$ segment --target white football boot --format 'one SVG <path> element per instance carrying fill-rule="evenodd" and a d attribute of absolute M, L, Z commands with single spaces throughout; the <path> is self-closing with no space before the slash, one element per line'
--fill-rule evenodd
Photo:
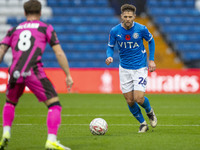
<path fill-rule="evenodd" d="M 157 124 L 157 118 L 155 114 L 153 109 L 150 109 L 152 110 L 148 113 L 147 114 L 148 117 L 151 125 L 154 129 L 155 128 Z"/>
<path fill-rule="evenodd" d="M 147 124 L 145 120 L 144 122 L 140 124 L 139 130 L 138 133 L 144 133 L 148 131 L 149 129 Z"/>

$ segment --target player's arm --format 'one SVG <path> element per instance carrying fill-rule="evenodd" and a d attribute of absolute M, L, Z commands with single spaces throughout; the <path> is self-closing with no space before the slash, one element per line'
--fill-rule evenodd
<path fill-rule="evenodd" d="M 149 63 L 148 67 L 150 72 L 151 72 L 155 71 L 156 67 L 156 65 L 154 61 L 155 47 L 155 43 L 152 35 L 148 30 L 145 25 L 142 31 L 143 35 L 143 37 L 147 42 L 148 40 L 149 54 Z"/>
<path fill-rule="evenodd" d="M 107 58 L 105 61 L 106 64 L 108 65 L 113 62 L 114 47 L 116 42 L 115 35 L 113 30 L 112 29 L 109 35 L 109 40 L 107 50 L 106 52 Z"/>
<path fill-rule="evenodd" d="M 106 54 L 107 54 L 107 58 L 105 62 L 107 65 L 108 65 L 113 62 L 113 59 L 114 47 L 112 47 L 108 46 Z"/>
<path fill-rule="evenodd" d="M 3 58 L 9 47 L 8 46 L 4 44 L 0 44 L 0 64 L 2 62 Z"/>
<path fill-rule="evenodd" d="M 155 42 L 153 38 L 148 42 L 149 52 L 149 64 L 148 68 L 149 66 L 149 71 L 152 72 L 156 70 L 156 65 L 154 61 L 155 47 Z"/>
<path fill-rule="evenodd" d="M 70 76 L 69 64 L 66 56 L 60 45 L 61 44 L 57 44 L 53 46 L 52 47 L 55 54 L 59 64 L 65 73 L 66 75 L 66 81 L 68 90 L 70 90 L 73 84 L 73 81 L 71 75 Z"/>

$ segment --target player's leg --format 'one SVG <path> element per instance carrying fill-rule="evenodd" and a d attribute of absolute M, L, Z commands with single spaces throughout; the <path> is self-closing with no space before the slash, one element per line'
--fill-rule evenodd
<path fill-rule="evenodd" d="M 152 107 L 151 106 L 148 98 L 146 97 L 144 97 L 144 101 L 142 105 L 141 103 L 141 105 L 145 110 L 148 117 L 151 125 L 153 128 L 156 127 L 157 123 L 157 118 Z"/>
<path fill-rule="evenodd" d="M 21 96 L 24 90 L 25 85 L 23 84 L 15 84 L 14 86 L 10 86 L 10 84 L 8 84 L 7 89 L 7 95 L 6 102 L 3 108 L 3 133 L 2 138 L 0 142 L 0 150 L 4 150 L 4 149 L 8 144 L 9 141 L 11 137 L 11 129 L 15 114 L 15 106 L 17 105 L 19 97 Z"/>
<path fill-rule="evenodd" d="M 141 123 L 143 123 L 145 121 L 143 116 L 141 112 L 141 110 L 137 103 L 134 101 L 133 96 L 133 91 L 127 93 L 123 93 L 124 96 L 126 100 L 130 111 L 137 120 Z"/>
<path fill-rule="evenodd" d="M 132 76 L 132 70 L 125 69 L 121 67 L 119 67 L 119 69 L 120 83 L 122 92 L 126 100 L 130 111 L 136 119 L 140 122 L 141 126 L 140 127 L 139 132 L 146 132 L 148 129 L 148 127 L 141 112 L 140 108 L 136 102 L 134 100 L 134 95 L 133 90 L 134 88 Z"/>
<path fill-rule="evenodd" d="M 149 113 L 151 110 L 152 109 L 148 98 L 144 96 L 143 99 L 144 100 L 142 104 L 141 102 L 141 105 L 139 106 L 141 106 L 145 109 L 146 113 Z"/>
<path fill-rule="evenodd" d="M 136 101 L 135 103 L 133 96 L 134 98 L 133 91 L 130 92 L 126 93 L 123 94 L 128 104 L 129 109 L 130 111 L 133 115 L 139 122 L 140 124 L 139 133 L 143 133 L 147 131 L 148 130 L 148 126 L 141 112 L 141 110 L 137 103 Z"/>
<path fill-rule="evenodd" d="M 134 100 L 141 106 L 145 109 L 146 113 L 149 113 L 151 110 L 151 108 L 149 100 L 145 97 L 144 98 L 145 93 L 143 91 L 135 90 L 134 93 Z"/>
<path fill-rule="evenodd" d="M 137 103 L 144 108 L 149 119 L 150 123 L 153 128 L 156 127 L 157 123 L 157 119 L 153 109 L 152 108 L 149 101 L 147 97 L 144 96 L 144 92 L 140 91 L 134 91 L 134 98 Z"/>
<path fill-rule="evenodd" d="M 57 134 L 59 127 L 61 123 L 61 112 L 62 108 L 59 101 L 58 97 L 54 97 L 44 102 L 48 108 L 47 122 L 48 134 L 48 135 L 45 147 L 47 148 L 45 149 L 58 149 L 69 150 L 71 149 L 60 144 L 57 140 Z"/>
<path fill-rule="evenodd" d="M 157 119 L 155 114 L 151 106 L 148 98 L 146 96 L 145 98 L 145 93 L 147 81 L 147 77 L 148 71 L 147 73 L 147 68 L 143 68 L 136 70 L 135 78 L 136 80 L 134 82 L 134 99 L 138 104 L 144 108 L 146 112 L 149 119 L 150 123 L 152 127 L 156 127 L 157 123 Z"/>
<path fill-rule="evenodd" d="M 55 98 L 52 98 L 44 102 L 47 107 L 48 107 L 47 122 L 48 133 L 48 137 L 47 139 L 53 142 L 55 142 L 57 139 L 57 134 L 59 127 L 61 123 L 61 112 L 62 108 L 59 101 L 58 102 L 58 97 L 53 97 Z"/>
<path fill-rule="evenodd" d="M 65 150 L 69 150 L 71 149 L 60 144 L 57 140 L 57 134 L 59 127 L 61 123 L 61 110 L 62 108 L 57 94 L 52 84 L 47 78 L 39 79 L 35 78 L 35 76 L 32 76 L 32 78 L 26 81 L 27 85 L 30 89 L 36 96 L 40 102 L 44 102 L 47 107 L 48 107 L 47 122 L 48 133 L 47 140 L 45 146 L 46 149 Z"/>

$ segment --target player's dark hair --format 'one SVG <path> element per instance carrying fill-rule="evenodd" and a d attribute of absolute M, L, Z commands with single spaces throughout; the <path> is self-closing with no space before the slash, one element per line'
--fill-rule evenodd
<path fill-rule="evenodd" d="M 23 6 L 24 6 L 24 10 L 26 15 L 33 14 L 40 14 L 41 12 L 41 7 L 42 9 L 41 3 L 37 0 L 30 0 L 26 2 L 25 2 Z"/>
<path fill-rule="evenodd" d="M 122 13 L 126 11 L 132 11 L 135 15 L 136 11 L 136 7 L 133 5 L 129 4 L 125 4 L 121 6 L 121 13 Z"/>

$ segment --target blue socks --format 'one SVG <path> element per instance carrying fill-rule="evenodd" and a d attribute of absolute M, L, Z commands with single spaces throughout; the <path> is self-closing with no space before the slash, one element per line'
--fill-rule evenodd
<path fill-rule="evenodd" d="M 137 103 L 135 102 L 133 106 L 129 107 L 131 106 L 128 105 L 130 111 L 137 120 L 141 123 L 143 123 L 145 121 L 143 116 L 141 112 L 141 110 Z M 145 98 L 144 102 L 141 106 L 145 109 L 146 113 L 149 113 L 151 110 L 151 108 L 149 100 L 147 97 L 143 97 Z"/>
<path fill-rule="evenodd" d="M 145 109 L 146 113 L 149 113 L 151 110 L 151 108 L 149 100 L 147 97 L 143 97 L 145 98 L 144 102 L 141 106 Z"/>
<path fill-rule="evenodd" d="M 137 103 L 135 102 L 133 106 L 129 107 L 131 106 L 128 105 L 130 111 L 137 120 L 141 123 L 143 123 L 145 121 L 143 116 L 141 112 L 141 110 Z"/>

